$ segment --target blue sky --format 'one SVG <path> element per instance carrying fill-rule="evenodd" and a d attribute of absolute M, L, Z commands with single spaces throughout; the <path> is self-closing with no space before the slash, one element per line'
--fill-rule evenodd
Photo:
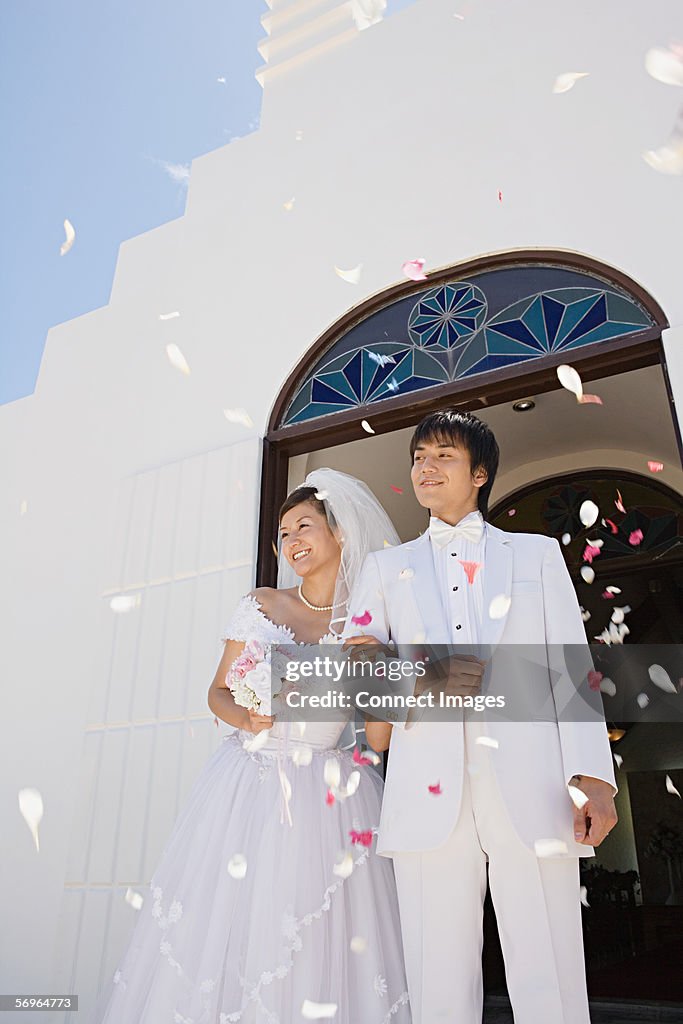
<path fill-rule="evenodd" d="M 255 46 L 263 34 L 259 18 L 267 8 L 264 0 L 32 0 L 4 0 L 0 14 L 0 119 L 5 157 L 0 168 L 0 182 L 5 205 L 0 282 L 0 404 L 33 393 L 48 328 L 108 303 L 119 243 L 183 214 L 186 196 L 182 170 L 195 158 L 257 128 L 262 94 L 253 72 L 261 61 Z M 77 240 L 68 255 L 59 256 L 65 217 L 74 225 Z M 390 0 L 388 14 L 407 6 L 414 0 Z"/>

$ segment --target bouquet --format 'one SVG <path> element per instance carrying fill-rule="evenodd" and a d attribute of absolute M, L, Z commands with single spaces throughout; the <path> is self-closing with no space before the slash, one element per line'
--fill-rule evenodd
<path fill-rule="evenodd" d="M 233 663 L 228 674 L 228 684 L 236 704 L 262 715 L 271 715 L 271 653 L 259 641 L 251 640 L 246 643 L 244 650 Z"/>

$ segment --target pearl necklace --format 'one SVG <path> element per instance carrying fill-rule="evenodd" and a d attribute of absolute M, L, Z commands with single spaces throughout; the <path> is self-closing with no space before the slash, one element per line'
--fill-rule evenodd
<path fill-rule="evenodd" d="M 311 610 L 319 612 L 332 610 L 345 604 L 347 602 L 342 602 L 339 604 L 335 604 L 327 606 L 317 606 L 309 602 L 304 596 L 302 590 L 302 584 L 300 583 L 297 588 L 299 597 L 306 606 Z"/>

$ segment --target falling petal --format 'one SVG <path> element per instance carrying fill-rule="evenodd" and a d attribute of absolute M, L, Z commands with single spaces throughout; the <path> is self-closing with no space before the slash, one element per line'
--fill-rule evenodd
<path fill-rule="evenodd" d="M 329 789 L 338 789 L 341 779 L 341 773 L 340 764 L 338 760 L 334 758 L 329 758 L 325 761 L 324 770 L 324 780 Z"/>
<path fill-rule="evenodd" d="M 246 427 L 251 428 L 253 427 L 253 422 L 247 411 L 243 408 L 229 408 L 223 410 L 224 415 L 227 420 L 232 423 L 242 424 Z"/>
<path fill-rule="evenodd" d="M 334 268 L 336 275 L 346 282 L 354 285 L 359 283 L 363 264 L 362 263 L 348 270 L 343 270 L 335 266 Z"/>
<path fill-rule="evenodd" d="M 265 729 L 254 735 L 253 739 L 248 739 L 243 742 L 243 749 L 249 753 L 254 753 L 256 752 L 266 745 L 270 737 L 270 729 Z"/>
<path fill-rule="evenodd" d="M 345 879 L 350 876 L 354 868 L 354 863 L 353 858 L 350 852 L 346 852 L 340 855 L 332 869 L 335 875 Z"/>
<path fill-rule="evenodd" d="M 594 570 L 590 566 L 586 565 L 581 567 L 580 573 L 581 577 L 587 584 L 591 584 L 594 580 L 595 574 Z"/>
<path fill-rule="evenodd" d="M 329 492 L 324 490 L 320 490 L 315 492 L 315 498 L 320 501 L 324 501 L 325 499 L 329 498 Z"/>
<path fill-rule="evenodd" d="M 510 509 L 507 514 L 510 517 L 514 516 L 516 513 L 516 509 Z"/>
<path fill-rule="evenodd" d="M 498 198 L 498 200 L 501 204 L 503 201 L 503 194 L 501 190 L 498 190 L 498 194 L 497 192 Z"/>
<path fill-rule="evenodd" d="M 629 544 L 632 546 L 638 546 L 642 542 L 643 538 L 643 533 L 641 529 L 638 529 L 631 532 L 629 536 Z"/>
<path fill-rule="evenodd" d="M 295 197 L 291 198 L 283 203 L 283 207 L 285 211 L 290 212 L 294 208 L 295 202 Z"/>
<path fill-rule="evenodd" d="M 309 746 L 294 751 L 292 754 L 292 760 L 295 765 L 299 767 L 311 765 L 312 759 L 312 748 Z"/>
<path fill-rule="evenodd" d="M 428 789 L 431 795 L 442 795 L 442 790 L 440 782 L 436 782 L 438 783 L 432 785 L 428 785 Z"/>
<path fill-rule="evenodd" d="M 569 794 L 575 806 L 580 810 L 588 801 L 588 796 L 581 790 L 577 787 L 570 785 L 568 787 Z"/>
<path fill-rule="evenodd" d="M 217 78 L 217 83 L 226 84 L 226 78 L 222 76 Z"/>
<path fill-rule="evenodd" d="M 367 433 L 371 434 L 375 434 L 374 429 L 370 425 L 366 419 L 361 421 L 361 426 Z"/>
<path fill-rule="evenodd" d="M 227 870 L 231 877 L 237 880 L 241 880 L 245 878 L 247 871 L 247 858 L 242 854 L 234 854 L 228 862 Z"/>
<path fill-rule="evenodd" d="M 278 556 L 279 558 L 277 548 L 274 542 L 275 541 L 271 541 L 271 547 L 274 555 L 277 560 Z"/>
<path fill-rule="evenodd" d="M 488 736 L 478 736 L 476 739 L 476 744 L 490 748 L 494 749 L 498 749 L 499 745 L 498 740 Z"/>
<path fill-rule="evenodd" d="M 612 697 L 616 695 L 616 685 L 610 678 L 606 677 L 601 680 L 600 686 L 600 691 L 605 694 Z"/>
<path fill-rule="evenodd" d="M 350 949 L 355 954 L 361 954 L 367 950 L 367 940 L 363 937 L 354 935 L 350 941 Z"/>
<path fill-rule="evenodd" d="M 75 231 L 70 221 L 67 218 L 64 222 L 65 240 L 62 244 L 60 250 L 60 255 L 62 256 L 68 253 L 72 247 L 75 239 Z"/>
<path fill-rule="evenodd" d="M 395 364 L 396 360 L 393 356 L 380 354 L 370 351 L 368 351 L 368 355 L 371 360 L 377 363 L 378 366 L 383 367 L 390 364 Z"/>
<path fill-rule="evenodd" d="M 664 464 L 660 462 L 650 460 L 647 464 L 649 471 L 655 473 L 663 471 L 664 467 Z"/>
<path fill-rule="evenodd" d="M 569 533 L 564 533 L 562 536 L 562 543 L 564 546 L 568 545 L 571 541 L 571 534 Z"/>
<path fill-rule="evenodd" d="M 601 546 L 595 545 L 588 542 L 583 553 L 583 561 L 590 563 L 592 563 L 593 559 L 601 553 Z"/>
<path fill-rule="evenodd" d="M 604 675 L 598 671 L 592 670 L 588 672 L 587 677 L 589 684 L 590 689 L 595 691 L 600 688 L 600 683 Z"/>
<path fill-rule="evenodd" d="M 169 361 L 173 367 L 177 369 L 185 375 L 189 375 L 191 371 L 189 366 L 182 352 L 178 346 L 172 343 L 166 346 L 166 351 Z"/>
<path fill-rule="evenodd" d="M 33 788 L 26 788 L 19 791 L 18 795 L 18 799 L 20 811 L 30 830 L 35 842 L 37 851 L 39 851 L 39 846 L 38 827 L 42 819 L 44 811 L 43 799 L 39 791 Z"/>
<path fill-rule="evenodd" d="M 28 503 L 26 499 L 25 499 L 21 501 L 20 510 L 20 514 L 21 516 L 25 516 L 27 512 L 28 508 Z"/>
<path fill-rule="evenodd" d="M 548 839 L 539 839 L 534 842 L 535 855 L 539 858 L 558 856 L 568 854 L 568 848 L 564 841 L 554 838 Z"/>
<path fill-rule="evenodd" d="M 649 667 L 648 672 L 650 680 L 658 687 L 665 692 L 675 694 L 678 692 L 665 669 L 658 664 L 654 664 Z"/>
<path fill-rule="evenodd" d="M 644 709 L 649 703 L 649 699 L 647 695 L 643 693 L 641 693 L 636 697 L 639 708 Z"/>
<path fill-rule="evenodd" d="M 469 584 L 472 585 L 476 577 L 477 573 L 481 567 L 482 563 L 471 561 L 465 561 L 458 559 L 459 564 L 461 564 L 466 574 Z"/>
<path fill-rule="evenodd" d="M 301 1013 L 304 1018 L 317 1020 L 320 1019 L 328 1019 L 336 1016 L 337 1004 L 333 1003 L 318 1003 L 307 999 L 302 1003 Z"/>
<path fill-rule="evenodd" d="M 581 606 L 581 613 L 583 622 L 585 622 L 589 621 L 591 617 L 591 613 L 583 608 L 583 606 Z"/>
<path fill-rule="evenodd" d="M 369 625 L 372 621 L 372 616 L 369 610 L 365 610 L 361 615 L 352 616 L 352 622 L 359 626 L 364 626 Z"/>
<path fill-rule="evenodd" d="M 582 905 L 588 908 L 591 907 L 587 899 L 587 890 L 586 886 L 580 886 L 580 900 Z"/>
<path fill-rule="evenodd" d="M 140 910 L 144 901 L 142 895 L 128 887 L 125 896 L 125 901 L 136 910 Z"/>
<path fill-rule="evenodd" d="M 614 753 L 613 757 L 619 769 L 622 767 L 623 763 L 623 758 L 621 755 Z"/>
<path fill-rule="evenodd" d="M 347 780 L 345 791 L 345 796 L 349 797 L 355 794 L 360 784 L 361 778 L 360 772 L 353 770 L 350 774 Z"/>
<path fill-rule="evenodd" d="M 621 594 L 621 589 L 612 585 L 608 585 L 602 595 L 602 597 L 610 598 L 616 595 Z"/>
<path fill-rule="evenodd" d="M 578 400 L 580 404 L 594 404 L 603 405 L 602 399 L 598 396 L 593 394 L 582 394 Z"/>
<path fill-rule="evenodd" d="M 614 607 L 612 613 L 611 617 L 611 621 L 617 624 L 622 623 L 626 614 L 628 614 L 631 610 L 630 606 L 626 605 L 621 607 Z"/>
<path fill-rule="evenodd" d="M 414 570 L 411 568 L 402 568 L 399 573 L 399 579 L 405 580 L 413 578 L 414 574 Z"/>
<path fill-rule="evenodd" d="M 556 368 L 557 376 L 562 386 L 574 394 L 579 399 L 583 392 L 582 382 L 579 374 L 571 365 L 563 364 Z"/>
<path fill-rule="evenodd" d="M 622 497 L 619 490 L 617 490 L 617 498 L 615 501 L 615 505 L 618 510 L 619 511 L 625 514 L 626 510 L 623 504 Z"/>
<path fill-rule="evenodd" d="M 392 485 L 390 485 L 390 489 L 394 492 L 400 495 L 404 494 L 403 488 L 398 486 Z"/>
<path fill-rule="evenodd" d="M 402 266 L 402 271 L 407 278 L 417 281 L 426 280 L 428 276 L 422 271 L 427 261 L 423 258 L 419 258 L 405 262 Z"/>
<path fill-rule="evenodd" d="M 577 81 L 582 78 L 587 77 L 589 73 L 571 72 L 567 72 L 559 75 L 554 82 L 552 90 L 554 94 L 560 94 L 565 93 L 572 89 Z"/>
<path fill-rule="evenodd" d="M 332 806 L 335 802 L 335 797 L 332 791 L 329 788 L 326 795 L 326 806 Z"/>
<path fill-rule="evenodd" d="M 110 606 L 111 610 L 117 613 L 125 613 L 139 606 L 141 602 L 141 594 L 133 595 L 119 595 L 110 599 Z"/>
<path fill-rule="evenodd" d="M 159 320 L 164 321 L 180 317 L 180 311 L 175 311 L 165 314 L 159 314 Z"/>
<path fill-rule="evenodd" d="M 676 796 L 681 800 L 681 795 L 668 774 L 666 776 L 666 788 L 668 793 Z"/>
<path fill-rule="evenodd" d="M 297 130 L 295 134 L 295 141 L 302 141 L 304 135 L 303 130 Z"/>
<path fill-rule="evenodd" d="M 599 513 L 599 507 L 592 501 L 588 500 L 583 502 L 580 508 L 579 515 L 582 524 L 587 527 L 591 527 L 597 520 Z"/>
<path fill-rule="evenodd" d="M 393 376 L 386 384 L 386 389 L 394 393 L 398 393 L 400 385 Z"/>
<path fill-rule="evenodd" d="M 671 143 L 663 146 L 656 150 L 648 150 L 642 154 L 645 161 L 649 166 L 660 173 L 672 175 L 678 175 L 683 173 L 683 139 L 673 136 Z"/>
<path fill-rule="evenodd" d="M 683 86 L 683 62 L 680 54 L 674 50 L 656 47 L 649 50 L 645 58 L 645 69 L 653 78 L 662 83 L 677 86 Z"/>
<path fill-rule="evenodd" d="M 351 13 L 358 30 L 362 31 L 381 21 L 387 6 L 387 0 L 352 0 L 351 5 Z"/>
<path fill-rule="evenodd" d="M 495 620 L 504 618 L 507 614 L 511 605 L 511 599 L 508 595 L 500 594 L 493 598 L 489 606 L 489 617 Z"/>
<path fill-rule="evenodd" d="M 609 525 L 610 528 L 613 535 L 615 535 L 618 533 L 618 529 L 616 525 L 612 520 L 608 519 L 603 519 L 602 521 L 603 525 Z"/>

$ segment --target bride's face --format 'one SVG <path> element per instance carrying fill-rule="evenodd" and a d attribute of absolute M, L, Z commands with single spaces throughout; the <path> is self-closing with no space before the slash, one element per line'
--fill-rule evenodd
<path fill-rule="evenodd" d="M 282 548 L 284 555 L 297 574 L 303 578 L 331 563 L 337 568 L 339 563 L 341 549 L 337 540 L 329 527 L 326 517 L 307 501 L 290 509 L 283 517 L 280 524 L 280 532 Z"/>

